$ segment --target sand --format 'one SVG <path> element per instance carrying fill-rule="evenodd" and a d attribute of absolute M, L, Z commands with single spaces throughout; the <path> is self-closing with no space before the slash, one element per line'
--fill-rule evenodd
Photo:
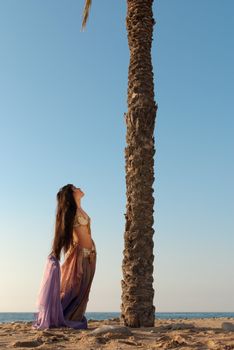
<path fill-rule="evenodd" d="M 88 330 L 75 330 L 68 328 L 56 328 L 44 330 L 33 330 L 31 326 L 31 322 L 17 322 L 0 324 L 0 349 L 52 349 L 56 350 L 63 349 L 68 349 L 72 350 L 79 349 L 89 350 L 110 349 L 116 350 L 133 349 L 174 349 L 193 350 L 197 349 L 202 350 L 208 349 L 229 350 L 234 349 L 234 318 L 187 319 L 183 319 L 155 320 L 155 327 L 148 327 L 134 328 L 126 327 L 117 318 L 103 321 L 88 320 Z"/>

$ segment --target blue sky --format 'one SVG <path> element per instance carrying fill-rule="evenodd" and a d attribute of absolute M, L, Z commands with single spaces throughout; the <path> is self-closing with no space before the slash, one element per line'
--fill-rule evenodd
<path fill-rule="evenodd" d="M 81 17 L 84 1 L 40 0 L 1 0 L 0 5 L 0 148 L 1 161 L 0 184 L 0 273 L 1 277 L 0 296 L 0 311 L 34 311 L 36 298 L 45 262 L 53 237 L 57 190 L 69 182 L 84 189 L 85 195 L 81 205 L 92 218 L 92 235 L 97 247 L 97 267 L 88 304 L 87 311 L 120 311 L 121 291 L 125 203 L 125 172 L 124 153 L 126 128 L 123 115 L 127 110 L 127 81 L 129 54 L 125 25 L 126 9 L 125 1 L 94 1 L 85 33 L 81 31 Z M 154 274 L 155 301 L 156 311 L 234 311 L 234 289 L 233 256 L 234 240 L 233 229 L 234 189 L 233 142 L 234 58 L 233 36 L 234 4 L 231 0 L 223 2 L 215 0 L 161 0 L 154 3 L 154 16 L 156 20 L 152 50 L 156 99 L 158 106 L 155 134 L 156 147 L 155 164 L 154 253 L 155 257 Z"/>

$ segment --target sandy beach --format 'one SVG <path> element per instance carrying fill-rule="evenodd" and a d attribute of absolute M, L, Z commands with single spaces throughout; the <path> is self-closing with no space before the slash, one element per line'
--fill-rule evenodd
<path fill-rule="evenodd" d="M 17 322 L 0 324 L 0 349 L 30 349 L 34 348 L 52 350 L 67 349 L 73 350 L 78 349 L 91 350 L 106 349 L 121 350 L 128 349 L 174 349 L 193 350 L 197 349 L 201 350 L 210 349 L 229 350 L 234 349 L 234 318 L 185 319 L 155 320 L 155 326 L 150 328 L 132 328 L 126 327 L 120 322 L 118 318 L 100 321 L 94 320 L 88 320 L 88 330 L 75 330 L 68 328 L 57 328 L 42 330 L 34 330 L 31 326 L 31 322 Z"/>

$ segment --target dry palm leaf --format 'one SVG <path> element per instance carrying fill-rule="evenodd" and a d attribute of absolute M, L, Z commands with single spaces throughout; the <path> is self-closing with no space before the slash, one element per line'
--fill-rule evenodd
<path fill-rule="evenodd" d="M 92 0 L 86 0 L 85 2 L 85 6 L 83 12 L 82 28 L 83 29 L 85 28 L 89 15 L 90 10 L 92 2 Z"/>

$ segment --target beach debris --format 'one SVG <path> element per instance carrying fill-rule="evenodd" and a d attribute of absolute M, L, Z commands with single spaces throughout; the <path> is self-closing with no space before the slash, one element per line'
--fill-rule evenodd
<path fill-rule="evenodd" d="M 118 317 L 114 318 L 110 318 L 109 321 L 119 322 L 120 320 L 120 318 Z"/>
<path fill-rule="evenodd" d="M 31 339 L 33 340 L 23 341 L 18 341 L 14 342 L 11 344 L 12 346 L 18 348 L 16 347 L 21 348 L 29 348 L 41 346 L 43 343 L 44 342 L 40 339 L 33 339 L 35 340 Z"/>
<path fill-rule="evenodd" d="M 217 347 L 217 343 L 210 339 L 211 340 L 206 341 L 208 342 L 206 343 L 209 349 L 215 349 Z"/>
<path fill-rule="evenodd" d="M 48 331 L 44 331 L 43 329 L 42 334 L 43 341 L 45 339 L 52 339 L 53 341 L 68 340 L 69 340 L 69 337 L 63 334 L 59 333 L 55 333 Z"/>
<path fill-rule="evenodd" d="M 228 331 L 234 331 L 234 323 L 228 322 L 223 322 L 222 325 L 222 329 Z"/>
<path fill-rule="evenodd" d="M 229 344 L 231 345 L 223 345 L 223 346 L 222 350 L 233 350 L 234 348 L 234 344 Z"/>
<path fill-rule="evenodd" d="M 53 334 L 52 332 L 44 331 L 40 335 L 34 338 L 27 341 L 17 341 L 13 343 L 12 344 L 13 347 L 23 348 L 27 348 L 38 347 L 42 345 L 43 344 L 48 344 L 65 341 L 68 341 L 69 339 L 70 338 L 65 335 L 61 334 Z"/>
<path fill-rule="evenodd" d="M 100 322 L 100 320 L 96 319 L 90 319 L 88 320 L 89 324 L 91 322 Z"/>
<path fill-rule="evenodd" d="M 119 341 L 117 342 L 121 343 L 133 346 L 142 346 L 142 342 L 133 341 L 131 340 L 119 339 Z"/>
<path fill-rule="evenodd" d="M 172 325 L 172 329 L 175 330 L 191 329 L 194 329 L 195 328 L 194 324 L 190 323 L 176 323 Z"/>
<path fill-rule="evenodd" d="M 170 348 L 179 347 L 183 346 L 183 347 L 188 345 L 187 341 L 186 340 L 186 339 L 179 335 L 175 335 L 170 341 L 168 345 L 167 343 L 167 347 L 168 349 Z"/>
<path fill-rule="evenodd" d="M 190 323 L 173 323 L 171 324 L 170 324 L 163 326 L 163 329 L 174 330 L 180 330 L 189 329 L 193 329 L 195 328 L 194 324 Z"/>
<path fill-rule="evenodd" d="M 112 325 L 102 325 L 89 333 L 88 336 L 103 336 L 113 338 L 123 338 L 131 336 L 132 334 L 128 327 L 124 326 Z"/>

